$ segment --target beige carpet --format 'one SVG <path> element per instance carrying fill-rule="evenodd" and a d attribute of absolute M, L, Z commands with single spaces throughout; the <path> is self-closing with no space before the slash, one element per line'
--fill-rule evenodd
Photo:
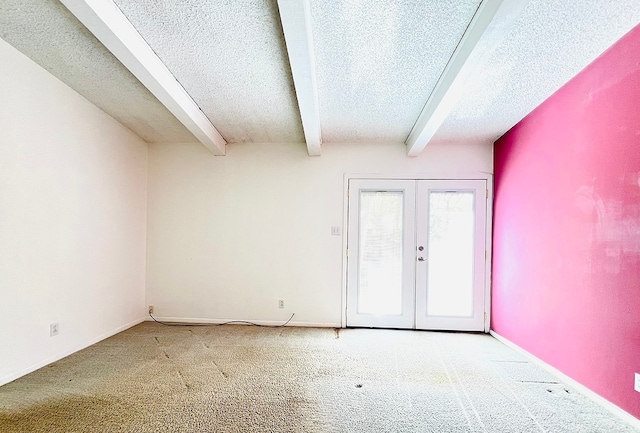
<path fill-rule="evenodd" d="M 218 327 L 167 327 L 153 323 L 144 323 L 0 388 L 0 432 L 439 432 L 636 432 L 631 428 L 530 363 L 488 335 L 357 329 L 262 328 L 234 325 Z"/>

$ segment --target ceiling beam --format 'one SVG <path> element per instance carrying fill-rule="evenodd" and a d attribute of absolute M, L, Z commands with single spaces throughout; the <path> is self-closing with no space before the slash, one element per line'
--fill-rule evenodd
<path fill-rule="evenodd" d="M 511 28 L 530 0 L 483 0 L 472 19 L 423 108 L 406 141 L 408 156 L 418 156 L 430 141 L 463 94 L 469 79 L 488 59 L 489 55 L 502 40 Z"/>
<path fill-rule="evenodd" d="M 61 0 L 67 9 L 135 76 L 203 145 L 216 155 L 224 155 L 226 142 L 218 131 L 176 79 L 120 10 L 111 0 Z"/>
<path fill-rule="evenodd" d="M 311 26 L 311 16 L 309 0 L 277 0 L 286 43 L 302 124 L 309 156 L 321 156 L 321 145 L 322 141 L 315 69 L 315 64 Z"/>

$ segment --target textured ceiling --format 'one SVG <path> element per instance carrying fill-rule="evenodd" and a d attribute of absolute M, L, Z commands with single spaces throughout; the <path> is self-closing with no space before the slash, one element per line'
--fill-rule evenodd
<path fill-rule="evenodd" d="M 481 0 L 310 0 L 322 138 L 325 143 L 386 141 L 403 144 Z M 116 4 L 228 142 L 305 142 L 276 0 L 114 0 Z M 531 0 L 520 17 L 469 82 L 466 90 L 433 139 L 442 141 L 469 140 L 494 141 L 547 98 L 640 21 L 640 0 Z M 0 0 L 0 36 L 150 143 L 197 141 L 126 68 L 57 0 Z"/>
<path fill-rule="evenodd" d="M 502 135 L 584 68 L 593 60 L 640 22 L 640 0 L 618 0 L 614 1 L 592 0 L 571 1 L 563 0 L 531 0 L 518 21 L 490 57 L 484 68 L 477 71 L 465 94 L 437 132 L 434 140 L 451 141 L 468 138 L 481 138 L 488 141 L 494 141 Z"/>
<path fill-rule="evenodd" d="M 228 142 L 304 142 L 302 128 L 276 2 L 268 0 L 205 1 L 197 0 L 167 1 L 163 0 L 115 0 L 118 6 Z"/>
<path fill-rule="evenodd" d="M 406 139 L 427 99 L 473 16 L 480 2 L 476 0 L 347 1 L 323 0 L 311 2 L 316 69 L 323 142 L 395 141 L 402 142 Z"/>
<path fill-rule="evenodd" d="M 0 0 L 0 37 L 42 66 L 55 76 L 134 132 L 144 140 L 150 142 L 194 142 L 198 140 L 123 66 L 113 56 L 58 0 Z"/>

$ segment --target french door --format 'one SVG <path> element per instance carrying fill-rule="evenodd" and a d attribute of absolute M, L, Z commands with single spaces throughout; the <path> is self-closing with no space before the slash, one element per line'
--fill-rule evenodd
<path fill-rule="evenodd" d="M 350 179 L 349 184 L 349 217 L 347 239 L 347 326 L 393 328 L 483 331 L 485 311 L 486 180 L 390 180 Z"/>

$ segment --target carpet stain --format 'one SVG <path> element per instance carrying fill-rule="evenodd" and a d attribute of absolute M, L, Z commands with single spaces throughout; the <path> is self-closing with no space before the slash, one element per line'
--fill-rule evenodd
<path fill-rule="evenodd" d="M 178 370 L 177 373 L 181 380 L 186 390 L 189 390 L 191 387 L 180 370 Z"/>
<path fill-rule="evenodd" d="M 228 378 L 230 376 L 224 371 L 223 371 L 215 360 L 212 360 L 212 362 L 216 368 L 224 378 Z"/>
<path fill-rule="evenodd" d="M 61 432 L 70 433 L 92 431 L 122 431 L 120 426 L 131 425 L 133 420 L 139 417 L 138 405 L 124 404 L 113 396 L 96 397 L 92 396 L 66 396 L 58 398 L 45 400 L 37 404 L 28 406 L 18 411 L 0 410 L 0 425 L 2 433 L 20 433 L 24 432 L 43 433 L 54 433 Z"/>

